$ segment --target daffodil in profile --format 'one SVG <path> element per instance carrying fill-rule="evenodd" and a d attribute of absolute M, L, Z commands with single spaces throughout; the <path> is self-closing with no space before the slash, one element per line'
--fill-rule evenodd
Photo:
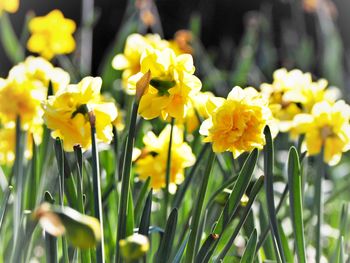
<path fill-rule="evenodd" d="M 136 162 L 136 172 L 141 180 L 146 180 L 149 176 L 151 179 L 151 186 L 155 189 L 160 189 L 166 186 L 166 178 L 165 180 L 168 154 L 169 140 L 170 136 L 171 126 L 167 125 L 157 137 L 153 132 L 149 132 L 144 136 L 143 140 L 145 147 Z M 170 185 L 169 186 L 171 191 L 176 190 L 176 185 L 181 184 L 184 179 L 184 169 L 191 166 L 195 163 L 195 157 L 189 145 L 183 141 L 183 131 L 179 127 L 175 126 L 173 128 L 173 137 L 171 149 Z"/>
<path fill-rule="evenodd" d="M 70 19 L 65 18 L 60 10 L 54 10 L 45 16 L 37 17 L 32 18 L 29 22 L 29 29 L 31 36 L 27 43 L 27 47 L 30 52 L 38 53 L 43 57 L 50 60 L 56 55 L 65 54 L 69 54 L 75 50 L 75 41 L 73 35 L 76 29 L 76 25 L 74 21 Z"/>
<path fill-rule="evenodd" d="M 350 115 L 350 106 L 341 100 L 335 103 L 331 103 L 324 101 L 315 104 L 312 109 L 310 114 L 300 114 L 296 116 L 293 122 L 293 128 L 291 131 L 293 135 L 305 134 L 305 142 L 304 147 L 308 155 L 318 155 L 322 150 L 322 146 L 324 149 L 324 155 L 323 157 L 324 161 L 330 165 L 335 165 L 340 161 L 342 154 L 350 149 L 350 127 L 349 123 Z"/>
<path fill-rule="evenodd" d="M 2 14 L 2 12 L 14 13 L 18 10 L 19 4 L 19 0 L 0 0 L 0 17 Z"/>
<path fill-rule="evenodd" d="M 273 75 L 273 80 L 272 84 L 264 83 L 260 86 L 262 94 L 269 100 L 269 105 L 274 117 L 279 122 L 279 130 L 282 132 L 286 132 L 290 130 L 293 123 L 293 119 L 297 114 L 304 113 L 309 113 L 315 103 L 325 100 L 333 103 L 337 97 L 338 92 L 336 88 L 327 88 L 328 82 L 324 79 L 320 79 L 317 81 L 313 81 L 310 73 L 304 73 L 297 69 L 289 71 L 283 68 L 275 71 Z"/>
<path fill-rule="evenodd" d="M 69 85 L 65 88 L 59 89 L 55 95 L 49 97 L 44 104 L 44 115 L 43 117 L 48 128 L 52 130 L 51 136 L 55 138 L 58 137 L 62 139 L 65 151 L 73 151 L 74 145 L 79 144 L 85 150 L 89 148 L 91 144 L 91 140 L 90 125 L 88 116 L 88 112 L 92 111 L 96 118 L 96 137 L 99 142 L 109 143 L 112 139 L 113 135 L 112 130 L 112 122 L 117 118 L 117 110 L 114 102 L 105 102 L 100 94 L 102 82 L 101 78 L 86 77 L 77 84 Z"/>
<path fill-rule="evenodd" d="M 145 73 L 149 71 L 151 75 L 150 83 L 141 98 L 139 105 L 139 114 L 146 119 L 152 119 L 158 117 L 165 119 L 169 117 L 180 119 L 184 118 L 191 103 L 190 98 L 199 92 L 201 88 L 201 82 L 194 74 L 195 69 L 192 56 L 189 54 L 176 55 L 172 49 L 166 48 L 162 50 L 146 49 L 143 53 L 141 59 L 141 68 L 139 73 L 130 77 L 128 81 L 128 87 L 131 91 L 136 89 L 136 84 Z"/>
<path fill-rule="evenodd" d="M 212 147 L 214 152 L 220 152 L 229 151 L 233 153 L 234 159 L 244 152 L 249 152 L 255 148 L 262 149 L 265 143 L 265 139 L 263 131 L 266 125 L 270 124 L 272 120 L 272 115 L 267 102 L 257 90 L 251 87 L 243 89 L 236 85 L 228 95 L 227 99 L 217 97 L 210 99 L 207 104 L 207 109 L 210 117 L 204 121 L 200 128 L 200 133 L 205 136 L 204 142 L 212 142 Z"/>

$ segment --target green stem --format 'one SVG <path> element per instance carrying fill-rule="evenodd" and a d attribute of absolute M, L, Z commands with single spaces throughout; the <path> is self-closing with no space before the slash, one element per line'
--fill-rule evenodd
<path fill-rule="evenodd" d="M 62 142 L 60 138 L 56 138 L 55 145 L 55 149 L 57 164 L 59 172 L 59 203 L 62 208 L 64 205 L 64 188 L 65 178 L 64 167 L 65 169 L 64 160 L 64 154 L 62 144 Z M 66 239 L 62 236 L 61 240 L 62 242 L 62 248 L 63 254 L 62 252 L 63 259 L 65 262 L 69 260 L 68 251 L 68 247 Z"/>
<path fill-rule="evenodd" d="M 94 203 L 94 216 L 99 220 L 100 224 L 101 236 L 101 240 L 96 249 L 96 259 L 98 263 L 105 263 L 104 248 L 104 243 L 103 220 L 102 206 L 101 189 L 101 184 L 100 177 L 99 162 L 97 146 L 96 137 L 96 118 L 92 110 L 89 113 L 89 118 L 91 129 L 92 153 L 92 165 L 93 181 Z"/>
<path fill-rule="evenodd" d="M 135 127 L 137 118 L 138 107 L 138 103 L 134 100 L 132 111 L 129 128 L 129 131 L 126 144 L 123 167 L 122 176 L 121 191 L 119 207 L 118 220 L 118 225 L 116 245 L 116 262 L 120 262 L 120 258 L 119 243 L 120 240 L 126 238 L 126 220 L 128 203 L 128 199 L 130 188 L 130 175 L 132 163 L 132 155 L 136 131 Z"/>
<path fill-rule="evenodd" d="M 175 120 L 173 117 L 171 120 L 171 126 L 169 142 L 168 149 L 167 158 L 167 162 L 165 178 L 166 186 L 165 190 L 164 205 L 164 217 L 162 218 L 167 218 L 168 211 L 169 195 L 170 173 L 171 175 L 171 152 L 172 148 L 173 132 L 174 124 Z"/>
<path fill-rule="evenodd" d="M 317 216 L 316 233 L 316 263 L 319 263 L 321 259 L 322 249 L 321 240 L 322 238 L 321 233 L 321 229 L 323 222 L 323 207 L 324 203 L 323 188 L 323 180 L 325 173 L 326 166 L 323 160 L 323 150 L 322 150 L 318 157 L 318 161 L 317 166 L 318 171 L 316 175 L 315 190 L 316 215 Z"/>
<path fill-rule="evenodd" d="M 195 251 L 196 243 L 199 242 L 199 237 L 201 233 L 199 233 L 199 228 L 201 215 L 208 184 L 211 172 L 215 159 L 215 152 L 211 151 L 209 156 L 208 161 L 203 177 L 202 183 L 200 189 L 199 195 L 194 207 L 192 220 L 191 227 L 191 231 L 186 251 L 185 263 L 192 263 L 197 252 Z"/>

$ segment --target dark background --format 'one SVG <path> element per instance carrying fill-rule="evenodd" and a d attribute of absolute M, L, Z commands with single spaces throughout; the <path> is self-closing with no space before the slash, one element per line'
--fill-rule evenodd
<path fill-rule="evenodd" d="M 271 14 L 273 34 L 272 35 L 274 45 L 279 49 L 281 44 L 281 32 L 283 32 L 282 24 L 291 18 L 290 2 L 277 0 L 272 1 L 252 0 L 247 1 L 219 0 L 156 0 L 155 2 L 159 12 L 163 28 L 165 38 L 171 38 L 176 31 L 180 29 L 187 28 L 191 15 L 195 12 L 201 16 L 201 40 L 206 48 L 210 50 L 216 50 L 221 48 L 225 43 L 229 45 L 236 46 L 239 44 L 245 29 L 244 24 L 244 19 L 248 11 L 256 10 L 261 10 L 262 6 L 267 4 L 271 9 Z M 95 0 L 95 7 L 99 17 L 94 28 L 92 67 L 92 74 L 97 74 L 97 70 L 102 58 L 118 31 L 126 9 L 127 0 Z M 27 12 L 32 11 L 37 15 L 44 15 L 53 9 L 60 9 L 66 17 L 74 19 L 79 27 L 81 16 L 81 1 L 75 0 L 21 0 L 20 4 L 20 8 L 18 12 L 10 15 L 11 20 L 17 34 L 20 35 Z M 346 55 L 348 52 L 350 44 L 350 31 L 348 26 L 350 22 L 350 1 L 346 0 L 333 0 L 338 11 L 336 19 L 337 26 L 341 35 Z M 308 35 L 315 40 L 315 46 L 317 46 L 315 31 L 315 19 L 314 15 L 305 13 L 306 29 Z M 0 76 L 5 78 L 11 64 L 6 57 L 2 48 L 0 48 Z M 281 55 L 282 54 L 278 54 L 278 63 L 283 65 Z"/>

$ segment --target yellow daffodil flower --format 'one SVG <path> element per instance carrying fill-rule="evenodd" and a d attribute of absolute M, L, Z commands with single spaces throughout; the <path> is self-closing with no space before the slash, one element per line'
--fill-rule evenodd
<path fill-rule="evenodd" d="M 47 90 L 41 86 L 37 87 L 29 80 L 27 79 L 20 81 L 15 80 L 17 79 L 0 79 L 0 118 L 2 122 L 7 125 L 14 125 L 18 116 L 20 117 L 21 123 L 21 128 L 24 130 L 30 130 L 39 125 L 43 123 L 42 119 L 43 111 L 41 107 L 42 101 L 46 98 Z"/>
<path fill-rule="evenodd" d="M 70 81 L 70 77 L 68 73 L 62 69 L 54 66 L 48 61 L 45 58 L 29 56 L 24 62 L 18 64 L 11 69 L 8 76 L 9 79 L 15 79 L 18 81 L 22 81 L 29 80 L 33 85 L 37 87 L 41 86 L 47 89 L 50 81 L 52 85 L 54 94 L 59 89 L 68 85 Z"/>
<path fill-rule="evenodd" d="M 293 122 L 293 118 L 298 114 L 303 113 L 310 113 L 311 110 L 314 104 L 323 100 L 334 102 L 336 98 L 337 89 L 326 89 L 328 84 L 327 80 L 321 79 L 314 83 L 310 73 L 304 73 L 301 71 L 296 69 L 289 71 L 283 68 L 275 71 L 273 75 L 273 84 L 262 83 L 261 88 L 261 92 L 269 101 L 269 106 L 273 114 L 279 124 L 279 130 L 282 132 L 286 132 L 290 130 Z"/>
<path fill-rule="evenodd" d="M 343 101 L 337 101 L 336 103 L 332 104 L 326 101 L 321 101 L 323 102 L 316 103 L 312 109 L 311 114 L 300 114 L 296 116 L 293 122 L 293 128 L 291 131 L 294 135 L 305 134 L 305 145 L 304 145 L 308 155 L 315 155 L 320 153 L 324 146 L 324 161 L 330 165 L 335 165 L 341 160 L 342 153 L 350 149 L 350 127 L 349 123 L 350 115 L 350 106 Z"/>
<path fill-rule="evenodd" d="M 160 189 L 165 187 L 166 183 L 165 179 L 168 153 L 169 141 L 171 126 L 168 124 L 158 137 L 152 132 L 149 132 L 144 136 L 143 141 L 145 145 L 143 152 L 147 153 L 142 155 L 136 160 L 136 172 L 141 180 L 145 180 L 149 177 L 151 177 L 151 186 L 155 189 Z M 195 158 L 189 145 L 183 141 L 183 131 L 175 125 L 173 131 L 173 136 L 171 152 L 171 161 L 170 184 L 170 190 L 173 191 L 176 189 L 176 185 L 182 183 L 184 179 L 184 169 L 193 165 L 195 161 Z"/>
<path fill-rule="evenodd" d="M 199 92 L 194 95 L 190 97 L 191 101 L 191 102 L 188 106 L 187 113 L 184 119 L 176 119 L 176 124 L 179 125 L 185 125 L 186 129 L 188 133 L 193 133 L 200 125 L 202 120 L 203 120 L 209 117 L 208 113 L 206 109 L 206 105 L 209 98 L 214 97 L 214 94 L 210 92 Z M 171 120 L 170 118 L 167 119 Z"/>
<path fill-rule="evenodd" d="M 244 152 L 249 152 L 255 148 L 262 149 L 265 142 L 263 131 L 266 125 L 271 123 L 272 115 L 267 102 L 258 91 L 251 87 L 244 89 L 235 86 L 228 95 L 227 99 L 221 98 L 210 98 L 207 104 L 207 109 L 210 117 L 203 122 L 200 128 L 200 133 L 205 136 L 204 142 L 212 142 L 213 151 L 218 152 L 231 151 L 235 159 Z"/>
<path fill-rule="evenodd" d="M 54 96 L 50 96 L 44 104 L 44 119 L 48 128 L 52 130 L 51 134 L 53 138 L 60 137 L 63 141 L 63 146 L 66 151 L 72 151 L 75 144 L 80 144 L 83 149 L 87 149 L 91 144 L 90 124 L 87 115 L 87 110 L 92 110 L 96 117 L 96 136 L 98 141 L 108 143 L 112 140 L 113 135 L 112 130 L 112 121 L 116 119 L 117 115 L 117 110 L 115 104 L 111 102 L 106 102 L 101 99 L 100 92 L 102 82 L 101 78 L 85 77 L 80 83 L 73 85 L 69 85 L 65 88 L 60 89 Z"/>
<path fill-rule="evenodd" d="M 75 47 L 75 41 L 72 35 L 76 29 L 76 25 L 73 20 L 64 18 L 63 14 L 58 10 L 54 10 L 45 16 L 40 17 L 36 17 L 30 20 L 29 25 L 29 30 L 32 34 L 28 41 L 27 46 L 28 50 L 35 53 L 38 53 L 45 58 L 49 60 L 53 58 L 55 55 L 64 54 L 68 54 L 74 51 Z"/>
<path fill-rule="evenodd" d="M 150 84 L 141 98 L 139 106 L 139 114 L 146 119 L 152 119 L 160 116 L 164 119 L 171 117 L 178 119 L 184 118 L 191 103 L 190 98 L 200 91 L 201 83 L 197 77 L 193 75 L 195 69 L 193 65 L 193 61 L 192 56 L 188 54 L 184 54 L 177 56 L 172 49 L 166 48 L 162 50 L 146 49 L 141 58 L 141 72 L 130 77 L 128 81 L 128 88 L 135 91 L 137 82 L 146 72 L 151 71 L 151 79 Z"/>
<path fill-rule="evenodd" d="M 123 87 L 128 94 L 133 95 L 135 94 L 135 90 L 127 89 L 128 78 L 133 75 L 138 73 L 140 70 L 140 61 L 142 53 L 144 52 L 146 48 L 163 49 L 169 46 L 168 42 L 166 40 L 162 40 L 158 34 L 148 34 L 144 36 L 135 33 L 130 35 L 127 39 L 125 44 L 124 53 L 118 54 L 113 58 L 112 65 L 116 70 L 123 70 L 122 81 Z"/>
<path fill-rule="evenodd" d="M 10 13 L 14 13 L 18 10 L 19 4 L 19 0 L 0 0 L 0 17 L 3 11 Z"/>
<path fill-rule="evenodd" d="M 14 163 L 15 157 L 16 134 L 16 130 L 14 125 L 10 125 L 9 127 L 4 127 L 0 128 L 0 164 L 4 165 L 5 164 L 10 165 Z M 32 156 L 33 138 L 36 143 L 40 143 L 42 135 L 42 126 L 38 126 L 28 132 L 26 139 L 27 143 L 26 142 L 26 147 L 24 153 L 24 157 L 29 160 Z"/>

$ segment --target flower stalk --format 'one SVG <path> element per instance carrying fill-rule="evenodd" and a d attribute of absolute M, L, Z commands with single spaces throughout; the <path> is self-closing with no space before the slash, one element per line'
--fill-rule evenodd
<path fill-rule="evenodd" d="M 88 113 L 91 129 L 92 151 L 92 161 L 93 181 L 94 203 L 94 213 L 95 217 L 99 220 L 100 224 L 101 234 L 101 240 L 96 250 L 96 258 L 98 263 L 105 263 L 104 252 L 104 245 L 103 222 L 102 204 L 101 191 L 101 185 L 100 178 L 99 161 L 97 148 L 96 137 L 96 117 L 93 111 L 89 111 Z"/>

